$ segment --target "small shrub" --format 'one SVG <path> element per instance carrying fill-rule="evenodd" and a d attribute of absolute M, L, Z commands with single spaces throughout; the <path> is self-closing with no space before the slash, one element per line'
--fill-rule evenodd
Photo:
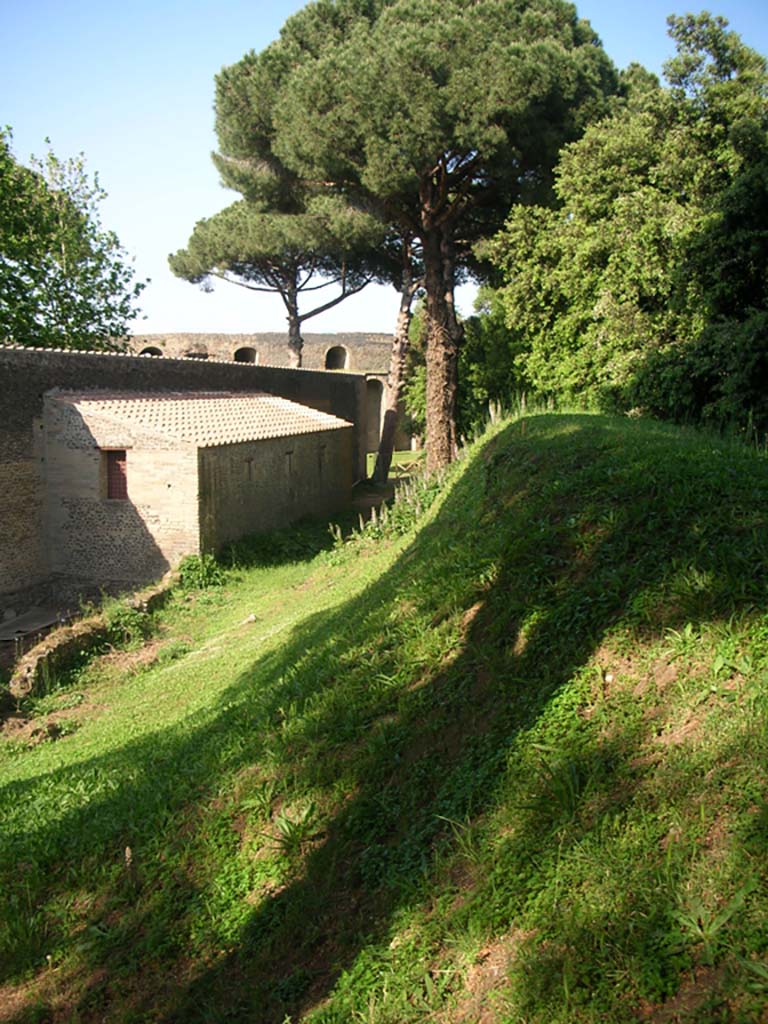
<path fill-rule="evenodd" d="M 148 636 L 150 618 L 147 612 L 123 604 L 119 604 L 106 610 L 106 617 L 108 628 L 108 642 L 114 646 L 125 647 L 138 646 Z"/>
<path fill-rule="evenodd" d="M 226 574 L 224 569 L 212 554 L 186 556 L 180 563 L 179 567 L 180 581 L 181 588 L 185 591 L 203 589 L 215 586 L 221 586 L 225 582 Z"/>

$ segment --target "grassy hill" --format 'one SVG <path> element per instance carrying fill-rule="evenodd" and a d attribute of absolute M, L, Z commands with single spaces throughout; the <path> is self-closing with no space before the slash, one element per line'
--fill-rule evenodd
<path fill-rule="evenodd" d="M 470 450 L 441 485 L 417 486 L 388 518 L 344 544 L 320 551 L 313 528 L 244 550 L 220 586 L 178 594 L 151 623 L 125 617 L 126 649 L 106 654 L 28 708 L 0 744 L 0 1021 L 399 1023 L 768 1021 L 768 463 L 750 450 L 653 424 L 591 416 L 541 415 L 506 424 Z"/>

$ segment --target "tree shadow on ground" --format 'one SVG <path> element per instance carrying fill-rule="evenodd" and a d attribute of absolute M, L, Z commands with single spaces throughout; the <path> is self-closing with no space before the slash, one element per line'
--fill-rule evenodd
<path fill-rule="evenodd" d="M 679 444 L 679 435 L 638 425 L 635 435 L 591 417 L 545 417 L 509 427 L 493 440 L 451 490 L 435 518 L 382 577 L 345 605 L 301 623 L 281 648 L 262 657 L 223 696 L 220 711 L 58 773 L 73 786 L 90 777 L 100 796 L 13 840 L 5 856 L 28 865 L 26 881 L 44 892 L 46 872 L 71 895 L 76 889 L 61 864 L 111 857 L 115 870 L 83 933 L 58 942 L 76 944 L 90 981 L 67 1011 L 73 1019 L 236 1020 L 281 1024 L 321 1004 L 364 949 L 387 943 L 397 914 L 418 899 L 456 837 L 448 823 L 476 820 L 495 806 L 507 783 L 510 752 L 601 646 L 620 617 L 631 624 L 638 635 L 720 617 L 765 601 L 768 551 L 752 514 L 755 487 L 767 499 L 765 472 L 744 491 L 744 474 L 732 472 L 731 456 Z M 249 772 L 267 767 L 288 790 L 323 795 L 325 816 L 279 884 L 243 892 L 241 923 L 212 962 L 190 963 L 190 922 L 222 882 L 195 866 L 195 853 L 217 837 L 236 854 L 242 839 L 237 801 L 227 802 Z M 564 769 L 572 781 L 558 786 L 555 767 L 532 780 L 529 794 L 544 844 L 587 797 L 607 821 L 632 794 L 616 792 L 619 771 L 636 756 L 641 733 L 629 727 Z M 495 878 L 500 930 L 509 926 L 517 904 L 511 894 L 519 879 Z M 7 786 L 6 798 L 22 803 L 36 779 Z M 31 961 L 43 953 L 48 925 L 28 940 Z M 731 507 L 732 537 L 714 536 L 722 523 L 720 502 Z M 126 871 L 121 850 L 131 843 L 135 869 Z"/>

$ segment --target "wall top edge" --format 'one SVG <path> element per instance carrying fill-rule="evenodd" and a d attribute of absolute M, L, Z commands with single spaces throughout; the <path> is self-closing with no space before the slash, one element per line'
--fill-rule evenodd
<path fill-rule="evenodd" d="M 97 358 L 108 360 L 140 360 L 144 362 L 151 360 L 164 363 L 178 362 L 210 367 L 221 366 L 235 366 L 246 372 L 251 372 L 267 369 L 285 372 L 310 374 L 315 373 L 329 374 L 337 377 L 366 378 L 366 371 L 338 370 L 329 370 L 307 367 L 287 367 L 269 363 L 249 364 L 233 360 L 217 359 L 203 362 L 193 357 L 183 356 L 157 356 L 150 354 L 140 354 L 132 352 L 108 352 L 97 350 L 81 350 L 61 348 L 49 348 L 20 345 L 0 344 L 0 355 L 7 353 L 26 353 L 43 357 L 53 355 L 76 359 L 80 357 Z"/>

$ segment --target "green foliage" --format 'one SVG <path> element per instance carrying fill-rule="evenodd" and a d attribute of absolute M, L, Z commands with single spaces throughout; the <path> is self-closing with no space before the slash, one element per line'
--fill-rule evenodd
<path fill-rule="evenodd" d="M 456 405 L 456 423 L 460 438 L 470 439 L 483 429 L 488 419 L 490 406 L 509 407 L 514 386 L 514 375 L 511 364 L 508 331 L 504 322 L 501 304 L 489 288 L 481 288 L 477 304 L 482 313 L 463 322 L 464 340 L 458 355 L 458 393 Z M 421 438 L 425 437 L 427 421 L 426 313 L 424 303 L 420 300 L 414 313 L 409 334 L 410 340 L 403 391 L 403 403 L 410 432 Z"/>
<path fill-rule="evenodd" d="M 209 278 L 213 276 L 260 291 L 276 290 L 288 304 L 293 295 L 307 288 L 315 291 L 317 283 L 310 287 L 309 282 L 315 274 L 333 278 L 344 277 L 344 284 L 351 294 L 368 279 L 352 261 L 353 254 L 357 253 L 379 233 L 376 222 L 327 197 L 310 197 L 305 194 L 301 202 L 297 193 L 292 205 L 302 204 L 302 209 L 266 210 L 243 198 L 210 218 L 198 221 L 187 247 L 169 258 L 171 269 L 180 277 L 210 287 Z M 305 311 L 301 320 L 313 315 L 312 311 Z"/>
<path fill-rule="evenodd" d="M 607 96 L 617 87 L 613 68 L 588 24 L 577 19 L 574 7 L 559 0 L 534 0 L 523 5 L 511 0 L 481 0 L 472 4 L 431 0 L 397 0 L 379 5 L 363 5 L 367 15 L 352 23 L 313 59 L 295 62 L 275 105 L 273 150 L 295 173 L 308 180 L 320 181 L 366 208 L 374 209 L 395 232 L 420 240 L 423 260 L 427 335 L 424 412 L 429 469 L 442 467 L 454 457 L 457 433 L 456 358 L 463 337 L 453 303 L 454 288 L 463 273 L 476 268 L 471 243 L 498 228 L 512 203 L 550 196 L 552 167 L 562 142 L 576 138 L 588 122 L 608 110 Z"/>
<path fill-rule="evenodd" d="M 386 1022 L 496 1017 L 540 1024 L 602 1024 L 644 1016 L 672 1017 L 686 1004 L 690 1020 L 759 1021 L 766 992 L 766 806 L 768 479 L 766 459 L 743 446 L 626 418 L 526 416 L 476 443 L 410 525 L 378 522 L 333 555 L 240 567 L 220 605 L 180 599 L 157 613 L 164 640 L 189 652 L 134 672 L 113 656 L 83 674 L 75 691 L 37 700 L 35 717 L 68 715 L 72 725 L 36 744 L 0 746 L 0 960 L 4 990 L 18 1002 L 18 1019 L 40 998 L 43 1011 L 126 1024 L 139 1017 L 191 1021 L 229 1021 Z"/>
<path fill-rule="evenodd" d="M 178 568 L 181 589 L 186 591 L 206 589 L 223 585 L 226 579 L 226 572 L 215 556 L 209 553 L 205 553 L 201 555 L 189 555 L 184 557 L 179 564 Z"/>
<path fill-rule="evenodd" d="M 120 349 L 130 321 L 139 313 L 134 304 L 146 284 L 134 281 L 134 272 L 115 234 L 102 228 L 97 207 L 106 196 L 96 177 L 91 181 L 86 172 L 83 156 L 62 162 L 49 150 L 44 160 L 32 159 L 30 169 L 18 164 L 11 151 L 11 130 L 0 131 L 0 339 L 23 345 L 85 349 Z"/>
<path fill-rule="evenodd" d="M 602 409 L 640 409 L 672 419 L 767 429 L 768 409 L 763 381 L 767 372 L 766 321 L 768 294 L 764 269 L 768 255 L 768 75 L 764 58 L 744 45 L 722 19 L 689 15 L 669 20 L 679 53 L 666 67 L 669 88 L 662 88 L 636 70 L 625 77 L 626 103 L 613 116 L 589 128 L 582 139 L 564 149 L 556 173 L 560 209 L 515 208 L 503 232 L 485 250 L 506 280 L 500 293 L 509 332 L 510 384 L 524 378 L 538 392 L 581 401 Z"/>
<path fill-rule="evenodd" d="M 475 444 L 446 476 L 430 507 L 404 526 L 378 522 L 351 542 L 307 560 L 238 566 L 218 604 L 181 598 L 154 614 L 163 642 L 189 651 L 134 672 L 135 656 L 94 663 L 72 692 L 38 702 L 40 715 L 67 715 L 77 731 L 33 745 L 0 744 L 0 974 L 15 1015 L 113 1021 L 157 1020 L 409 1024 L 427 1020 L 524 1020 L 534 1024 L 601 1024 L 676 1017 L 684 1005 L 691 1020 L 752 1021 L 764 1014 L 768 936 L 768 699 L 768 462 L 749 448 L 640 419 L 526 414 Z"/>
<path fill-rule="evenodd" d="M 150 630 L 151 620 L 150 615 L 145 611 L 122 602 L 110 604 L 104 609 L 108 632 L 108 642 L 114 646 L 125 647 L 138 647 L 148 635 Z"/>
<path fill-rule="evenodd" d="M 308 520 L 291 524 L 291 526 L 265 533 L 254 534 L 243 538 L 227 546 L 221 557 L 222 564 L 238 569 L 257 566 L 270 566 L 303 562 L 310 560 L 319 553 L 332 545 L 326 525 L 316 520 Z"/>
<path fill-rule="evenodd" d="M 408 419 L 408 428 L 412 434 L 423 438 L 426 430 L 426 331 L 427 327 L 423 300 L 419 300 L 413 313 L 409 327 L 409 343 L 406 361 L 403 390 L 403 403 Z"/>
<path fill-rule="evenodd" d="M 223 185 L 240 193 L 242 198 L 220 212 L 197 223 L 186 247 L 168 257 L 173 274 L 212 290 L 211 279 L 220 279 L 255 291 L 278 293 L 285 307 L 289 330 L 289 347 L 298 366 L 301 360 L 301 323 L 357 292 L 370 282 L 381 267 L 372 252 L 381 244 L 385 229 L 376 216 L 298 175 L 284 160 L 274 145 L 279 115 L 278 100 L 287 77 L 335 39 L 332 32 L 318 32 L 319 23 L 330 27 L 336 20 L 335 4 L 315 4 L 306 18 L 299 14 L 285 26 L 282 44 L 275 44 L 258 55 L 250 51 L 240 62 L 221 71 L 216 80 L 216 126 L 220 150 L 213 157 Z M 333 284 L 339 288 L 330 299 L 325 293 L 311 309 L 300 308 L 301 298 Z M 341 4 L 354 21 L 357 4 Z"/>
<path fill-rule="evenodd" d="M 275 842 L 282 853 L 288 858 L 296 858 L 310 841 L 317 827 L 316 814 L 316 808 L 314 802 L 310 801 L 306 806 L 296 809 L 291 813 L 284 811 L 277 815 L 274 820 L 275 836 Z"/>
<path fill-rule="evenodd" d="M 368 542 L 399 538 L 413 531 L 428 512 L 444 488 L 448 477 L 445 471 L 426 475 L 423 465 L 417 470 L 412 469 L 409 477 L 398 484 L 391 503 L 384 502 L 378 507 L 372 506 L 368 520 L 360 514 L 358 527 L 350 529 L 346 536 L 338 524 L 330 524 L 330 532 L 333 543 L 333 550 L 329 556 L 330 563 L 341 564 L 357 554 Z"/>

